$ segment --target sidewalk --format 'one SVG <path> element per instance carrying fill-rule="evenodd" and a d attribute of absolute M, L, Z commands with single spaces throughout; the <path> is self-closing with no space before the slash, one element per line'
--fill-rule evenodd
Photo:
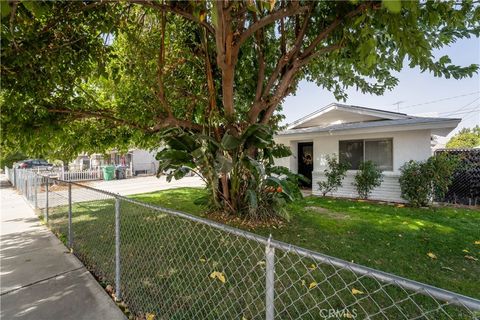
<path fill-rule="evenodd" d="M 66 247 L 44 226 L 39 221 L 32 209 L 14 189 L 6 186 L 5 176 L 1 174 L 0 179 L 1 205 L 0 218 L 1 225 L 0 230 L 0 319 L 33 319 L 37 320 L 74 319 L 113 319 L 126 319 L 124 315 L 102 288 L 76 257 L 69 253 Z"/>

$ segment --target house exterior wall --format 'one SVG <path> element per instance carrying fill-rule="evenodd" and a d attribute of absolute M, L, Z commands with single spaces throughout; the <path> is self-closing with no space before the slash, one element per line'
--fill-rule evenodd
<path fill-rule="evenodd" d="M 277 136 L 275 141 L 291 147 L 292 152 L 292 156 L 275 160 L 276 165 L 287 167 L 294 172 L 298 171 L 297 158 L 297 146 L 298 142 L 313 142 L 314 148 L 314 167 L 312 175 L 312 194 L 320 195 L 317 182 L 326 179 L 323 172 L 326 168 L 326 156 L 334 154 L 338 156 L 339 150 L 339 140 L 345 140 L 387 138 L 393 139 L 393 171 L 385 171 L 383 184 L 374 190 L 370 197 L 372 199 L 403 202 L 398 181 L 400 173 L 399 168 L 406 162 L 410 160 L 424 161 L 431 156 L 431 130 L 415 130 L 413 131 L 383 132 L 350 134 L 346 132 L 338 132 L 334 134 L 316 133 L 300 136 Z M 358 197 L 355 188 L 352 184 L 356 171 L 351 169 L 343 181 L 343 186 L 331 195 L 342 197 Z"/>
<path fill-rule="evenodd" d="M 91 169 L 95 169 L 104 165 L 105 164 L 105 160 L 103 159 L 103 155 L 99 154 L 94 154 L 90 156 L 90 167 Z"/>
<path fill-rule="evenodd" d="M 146 150 L 140 149 L 136 149 L 131 151 L 132 155 L 132 164 L 133 174 L 144 173 L 151 174 L 155 174 L 158 168 L 158 162 L 155 158 L 156 152 L 150 152 Z"/>

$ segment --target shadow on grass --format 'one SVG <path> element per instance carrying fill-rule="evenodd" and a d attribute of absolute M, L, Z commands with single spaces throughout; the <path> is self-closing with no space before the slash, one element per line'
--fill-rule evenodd
<path fill-rule="evenodd" d="M 121 201 L 121 285 L 124 299 L 135 314 L 155 313 L 159 319 L 242 319 L 262 319 L 265 314 L 265 247 L 260 243 L 227 233 L 214 228 L 127 202 Z M 340 269 L 329 264 L 302 257 L 293 251 L 286 252 L 276 249 L 275 268 L 275 303 L 276 315 L 281 319 L 320 319 L 325 310 L 341 310 L 360 319 L 400 319 L 417 317 L 428 311 L 431 319 L 472 319 L 467 310 L 451 306 L 445 306 L 431 298 L 382 283 L 366 276 L 360 277 L 348 269 Z M 101 281 L 113 285 L 115 280 L 115 228 L 114 201 L 112 199 L 74 204 L 72 221 L 74 252 Z M 65 236 L 68 229 L 68 209 L 64 206 L 53 209 L 50 218 L 50 227 Z M 176 207 L 191 206 L 192 199 L 187 203 L 176 197 Z M 356 222 L 364 230 L 368 224 Z M 149 194 L 136 197 L 146 199 Z M 189 194 L 177 191 L 178 195 Z"/>

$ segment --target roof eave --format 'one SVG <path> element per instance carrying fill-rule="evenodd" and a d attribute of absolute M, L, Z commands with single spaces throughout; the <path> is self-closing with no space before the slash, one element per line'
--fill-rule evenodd
<path fill-rule="evenodd" d="M 348 112 L 365 115 L 370 115 L 376 117 L 385 117 L 390 120 L 399 119 L 405 119 L 411 117 L 406 114 L 376 109 L 357 106 L 336 103 L 332 103 L 306 116 L 295 121 L 287 126 L 287 130 L 291 130 L 296 128 L 301 125 L 315 118 L 319 117 L 329 111 L 334 110 L 340 110 Z"/>
<path fill-rule="evenodd" d="M 291 129 L 280 132 L 275 136 L 287 136 L 307 134 L 326 133 L 332 134 L 337 133 L 359 131 L 378 131 L 382 132 L 395 131 L 400 131 L 436 129 L 455 129 L 461 121 L 463 119 L 452 118 L 450 119 L 440 119 L 430 120 L 422 122 L 398 124 L 391 125 L 387 119 L 383 125 L 372 126 L 368 125 L 364 126 L 348 128 L 320 128 L 317 130 L 310 130 L 313 128 Z"/>

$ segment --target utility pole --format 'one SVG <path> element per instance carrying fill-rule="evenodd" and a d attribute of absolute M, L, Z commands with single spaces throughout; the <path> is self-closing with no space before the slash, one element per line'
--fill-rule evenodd
<path fill-rule="evenodd" d="M 394 103 L 391 105 L 396 105 L 397 107 L 397 112 L 401 111 L 399 109 L 400 104 L 406 102 L 404 101 L 398 101 Z"/>

